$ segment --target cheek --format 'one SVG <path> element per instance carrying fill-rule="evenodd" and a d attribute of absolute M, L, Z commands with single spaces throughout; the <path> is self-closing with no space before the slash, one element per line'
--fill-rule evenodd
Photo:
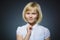
<path fill-rule="evenodd" d="M 28 15 L 26 13 L 25 16 L 26 20 L 28 17 Z"/>
<path fill-rule="evenodd" d="M 37 15 L 33 15 L 33 18 L 36 19 L 37 19 Z"/>
<path fill-rule="evenodd" d="M 37 15 L 34 15 L 33 18 L 34 21 L 37 21 Z"/>

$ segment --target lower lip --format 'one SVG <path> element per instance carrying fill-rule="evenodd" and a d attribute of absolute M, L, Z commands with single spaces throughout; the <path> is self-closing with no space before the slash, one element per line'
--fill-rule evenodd
<path fill-rule="evenodd" d="M 34 19 L 30 19 L 28 20 L 32 20 Z"/>

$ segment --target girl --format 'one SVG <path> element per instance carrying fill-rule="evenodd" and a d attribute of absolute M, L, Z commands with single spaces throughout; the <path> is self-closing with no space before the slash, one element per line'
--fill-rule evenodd
<path fill-rule="evenodd" d="M 18 27 L 16 31 L 17 39 L 18 40 L 50 40 L 50 31 L 45 27 L 38 24 L 39 23 L 41 22 L 42 18 L 42 12 L 39 4 L 35 2 L 31 2 L 27 4 L 24 9 L 22 14 L 24 21 L 28 24 L 21 26 L 23 27 Z"/>

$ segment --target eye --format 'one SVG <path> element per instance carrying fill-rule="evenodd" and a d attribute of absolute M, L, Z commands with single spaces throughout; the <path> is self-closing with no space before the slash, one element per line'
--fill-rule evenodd
<path fill-rule="evenodd" d="M 29 14 L 31 13 L 26 13 Z"/>
<path fill-rule="evenodd" d="M 33 13 L 31 14 L 35 14 L 37 13 Z"/>

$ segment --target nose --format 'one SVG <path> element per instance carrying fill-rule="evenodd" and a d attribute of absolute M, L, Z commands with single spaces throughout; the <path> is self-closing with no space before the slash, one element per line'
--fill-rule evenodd
<path fill-rule="evenodd" d="M 32 18 L 32 14 L 30 14 L 29 17 Z"/>

